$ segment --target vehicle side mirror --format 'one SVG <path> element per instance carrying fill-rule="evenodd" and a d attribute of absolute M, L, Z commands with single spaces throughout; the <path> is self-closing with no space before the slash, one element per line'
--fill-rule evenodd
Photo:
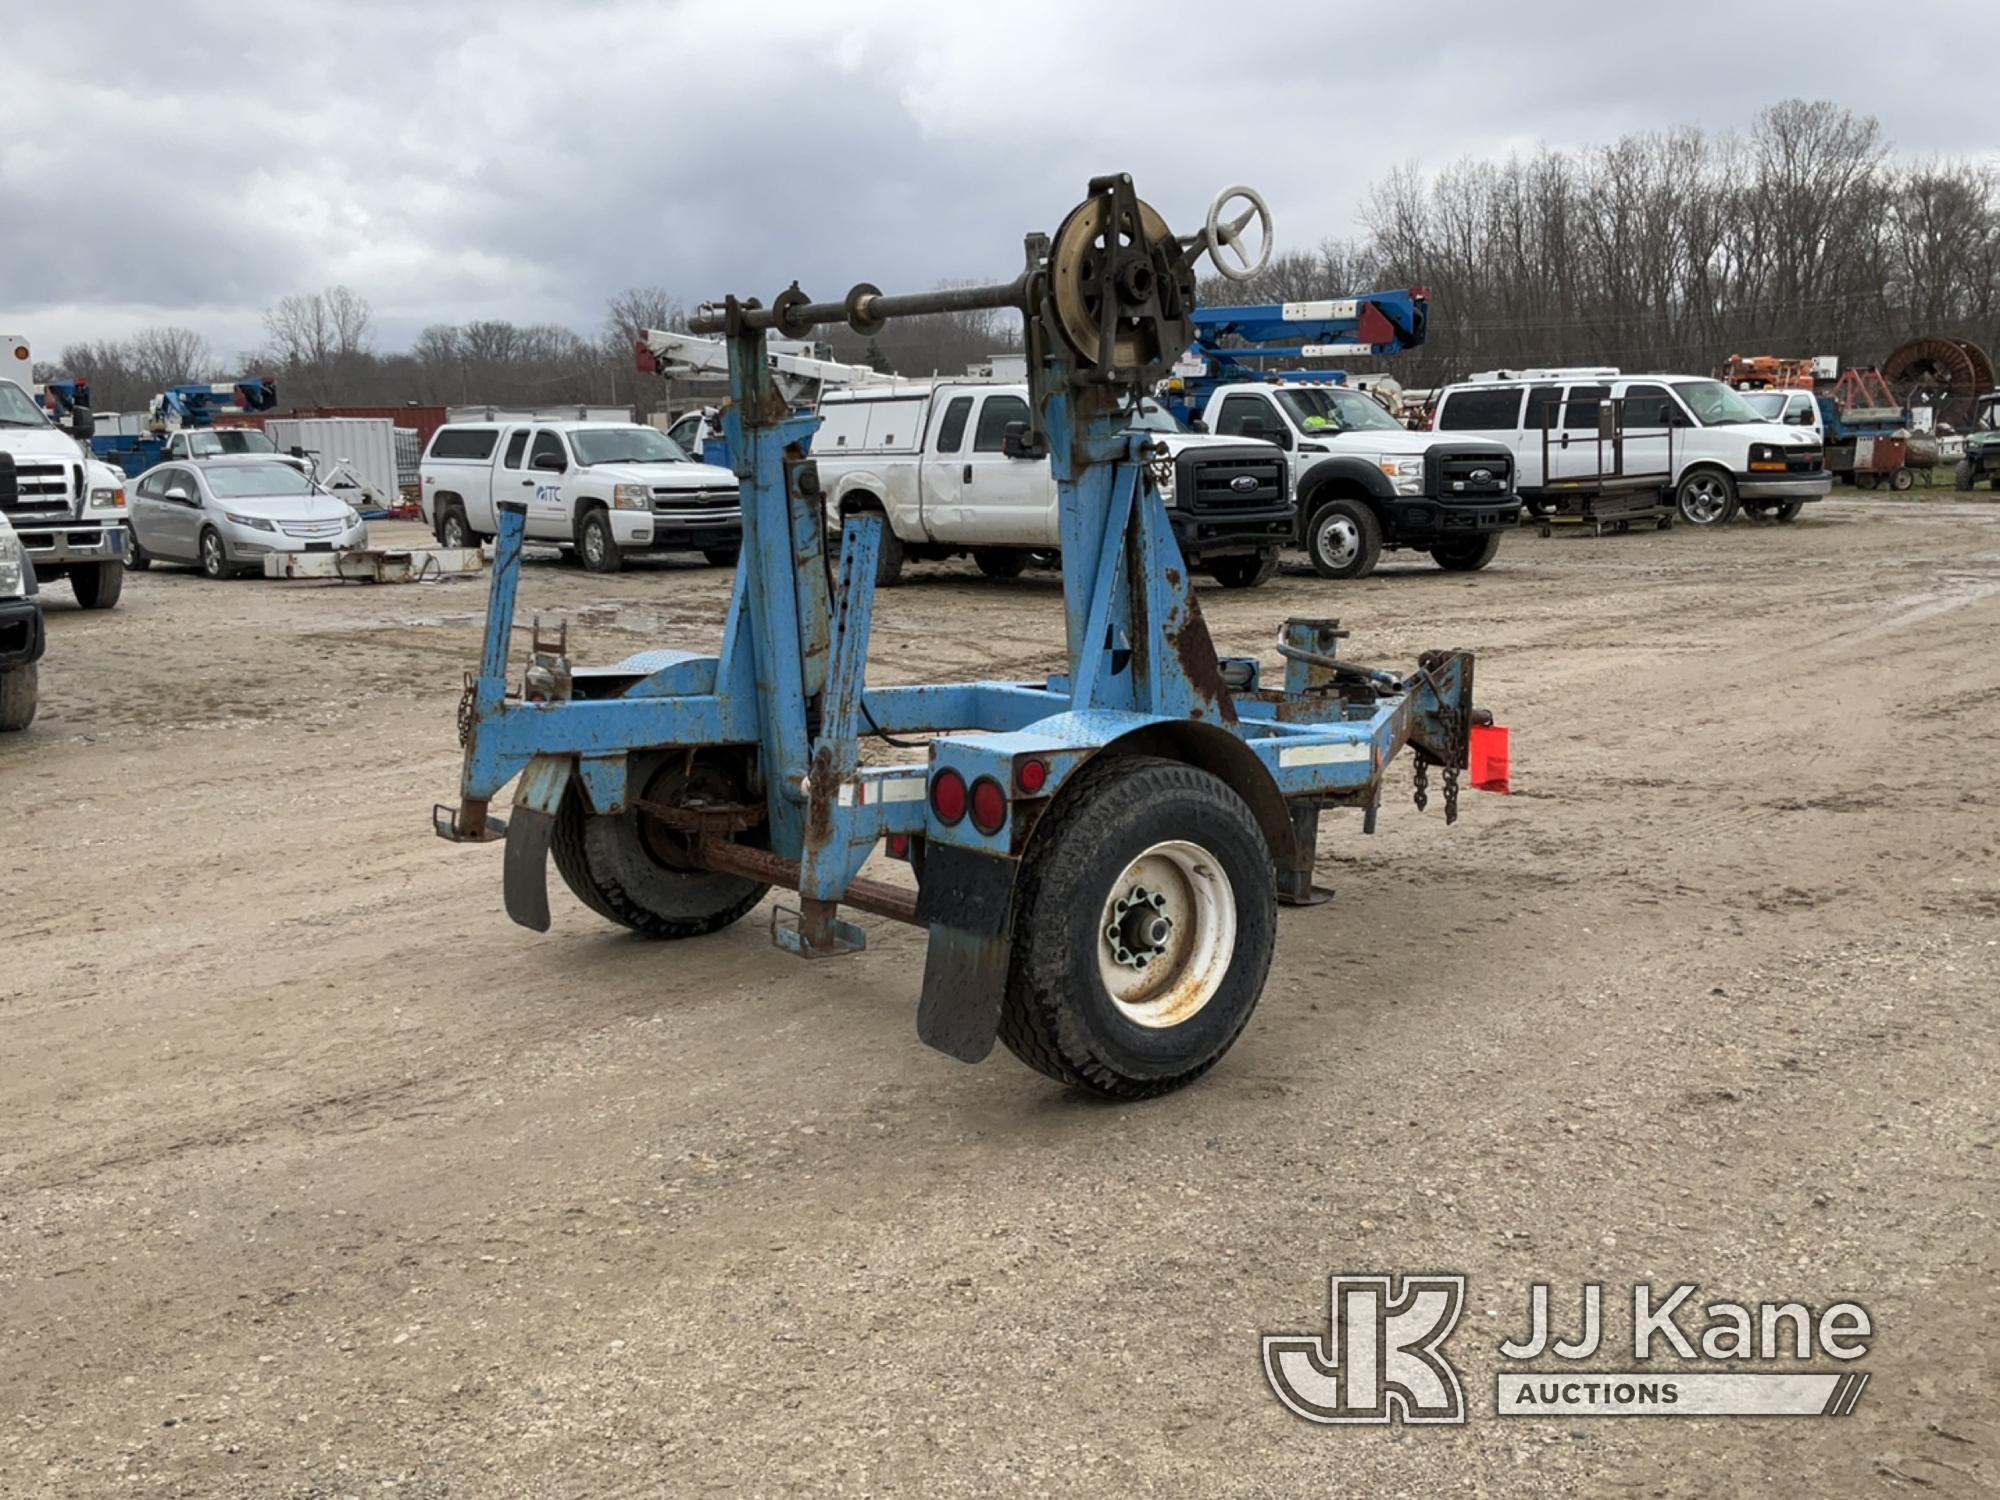
<path fill-rule="evenodd" d="M 78 406 L 72 409 L 70 427 L 72 436 L 79 441 L 87 441 L 94 435 L 95 427 L 94 412 L 87 406 Z"/>
<path fill-rule="evenodd" d="M 562 474 L 566 469 L 566 464 L 561 456 L 552 454 L 540 454 L 531 459 L 531 469 Z"/>
<path fill-rule="evenodd" d="M 1207 434 L 1209 430 L 1206 420 L 1199 416 L 1190 416 L 1187 424 L 1191 432 L 1199 434 Z"/>
<path fill-rule="evenodd" d="M 1811 426 L 1811 413 L 1803 410 L 1796 410 L 1788 416 L 1787 421 L 1790 425 Z"/>
<path fill-rule="evenodd" d="M 1046 438 L 1039 435 L 1031 435 L 1025 422 L 1009 422 L 1003 430 L 1002 453 L 1010 459 L 1044 459 L 1048 453 Z"/>

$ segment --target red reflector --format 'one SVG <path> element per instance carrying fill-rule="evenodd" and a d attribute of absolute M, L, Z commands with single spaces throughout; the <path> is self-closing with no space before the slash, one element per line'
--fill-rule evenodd
<path fill-rule="evenodd" d="M 1038 792 L 1047 784 L 1048 768 L 1045 762 L 1038 760 L 1028 760 L 1020 766 L 1017 773 L 1017 783 L 1023 792 L 1032 794 Z"/>
<path fill-rule="evenodd" d="M 890 834 L 886 841 L 887 852 L 892 858 L 905 859 L 909 856 L 910 840 L 908 834 Z"/>
<path fill-rule="evenodd" d="M 962 776 L 955 770 L 945 769 L 934 777 L 931 786 L 931 804 L 935 816 L 946 825 L 956 824 L 965 816 L 968 801 L 966 785 Z"/>
<path fill-rule="evenodd" d="M 990 778 L 982 777 L 972 785 L 970 802 L 972 822 L 977 830 L 986 835 L 996 834 L 1004 825 L 1007 817 L 1007 802 L 1005 794 L 998 782 Z"/>
<path fill-rule="evenodd" d="M 1472 786 L 1478 790 L 1510 794 L 1510 735 L 1507 726 L 1474 724 L 1471 731 L 1469 753 L 1469 772 Z"/>

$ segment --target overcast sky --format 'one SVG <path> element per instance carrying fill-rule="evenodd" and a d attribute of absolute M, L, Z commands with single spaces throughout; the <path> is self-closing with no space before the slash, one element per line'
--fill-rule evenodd
<path fill-rule="evenodd" d="M 609 292 L 654 283 L 691 302 L 726 292 L 769 297 L 795 276 L 818 297 L 865 279 L 893 291 L 1014 273 L 1024 230 L 1053 228 L 1093 174 L 1124 168 L 1176 229 L 1190 232 L 1216 189 L 1243 180 L 1266 193 L 1285 248 L 1353 232 L 1367 185 L 1393 164 L 1589 144 L 1677 123 L 1738 130 L 1783 96 L 1826 98 L 1879 117 L 1898 152 L 1997 157 L 2000 132 L 1989 89 L 1958 66 L 1965 46 L 1990 40 L 2000 9 L 1985 0 L 1929 7 L 1892 26 L 1879 4 L 1824 0 L 1793 11 L 1691 0 L 1609 6 L 1463 3 L 1336 5 L 1317 0 L 1120 3 L 869 3 L 865 0 L 684 0 L 680 4 L 413 0 L 267 6 L 103 0 L 90 6 L 8 4 L 0 173 L 0 332 L 27 334 L 45 358 L 72 340 L 121 336 L 163 321 L 195 327 L 224 361 L 261 341 L 260 311 L 282 295 L 344 281 L 372 303 L 381 347 L 401 347 L 424 324 L 488 317 L 597 329 Z"/>

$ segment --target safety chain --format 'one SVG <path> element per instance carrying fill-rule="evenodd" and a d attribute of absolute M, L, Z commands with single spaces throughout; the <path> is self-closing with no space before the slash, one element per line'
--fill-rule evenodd
<path fill-rule="evenodd" d="M 1433 763 L 1433 757 L 1420 747 L 1412 746 L 1413 780 L 1413 801 L 1420 813 L 1428 806 L 1428 766 Z M 1445 819 L 1448 826 L 1455 823 L 1458 813 L 1459 783 L 1459 769 L 1455 764 L 1436 762 L 1442 765 Z M 1457 736 L 1457 714 L 1447 708 L 1439 713 L 1439 722 L 1447 739 L 1455 743 Z"/>
<path fill-rule="evenodd" d="M 1428 801 L 1427 758 L 1422 749 L 1415 749 L 1412 756 L 1414 789 L 1413 798 L 1415 806 L 1420 813 L 1426 809 Z"/>
<path fill-rule="evenodd" d="M 1150 445 L 1146 450 L 1145 466 L 1148 479 L 1156 490 L 1163 490 L 1174 478 L 1175 458 L 1164 441 Z"/>

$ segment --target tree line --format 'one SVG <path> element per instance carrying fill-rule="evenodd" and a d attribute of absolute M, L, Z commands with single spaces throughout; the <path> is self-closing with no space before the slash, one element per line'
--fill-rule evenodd
<path fill-rule="evenodd" d="M 1896 160 L 1876 120 L 1823 101 L 1788 100 L 1765 110 L 1743 136 L 1685 128 L 1630 135 L 1606 146 L 1390 171 L 1368 191 L 1358 235 L 1279 255 L 1250 283 L 1203 280 L 1203 302 L 1316 301 L 1384 287 L 1426 286 L 1432 295 L 1429 339 L 1420 349 L 1380 366 L 1418 387 L 1489 368 L 1572 363 L 1705 373 L 1731 354 L 1838 355 L 1844 364 L 1874 363 L 1909 336 L 1939 333 L 2000 347 L 2000 175 L 1971 159 Z M 686 328 L 686 305 L 661 287 L 631 287 L 609 298 L 596 330 L 492 320 L 425 328 L 405 351 L 380 351 L 366 297 L 338 286 L 285 298 L 265 313 L 263 345 L 225 362 L 192 329 L 152 327 L 128 339 L 71 345 L 36 375 L 87 375 L 100 410 L 136 410 L 165 385 L 254 373 L 276 376 L 285 405 L 358 404 L 670 404 L 683 389 L 634 370 L 633 341 L 644 327 Z M 949 374 L 1020 343 L 1018 319 L 1007 313 L 963 313 L 897 321 L 872 338 L 823 329 L 832 357 L 910 375 Z"/>
<path fill-rule="evenodd" d="M 1239 303 L 1340 297 L 1368 289 L 1427 286 L 1431 293 L 1429 337 L 1421 349 L 1383 365 L 1407 385 L 1430 385 L 1480 369 L 1606 363 L 1628 369 L 1706 373 L 1732 354 L 1839 355 L 1843 366 L 1879 363 L 1895 345 L 1917 335 L 1947 335 L 2000 347 L 2000 181 L 1992 167 L 1962 159 L 1896 161 L 1876 120 L 1825 102 L 1789 100 L 1763 111 L 1747 135 L 1710 135 L 1688 128 L 1637 134 L 1591 149 L 1459 162 L 1431 174 L 1406 166 L 1379 180 L 1365 200 L 1362 235 L 1279 256 L 1251 283 L 1205 280 L 1202 300 Z"/>

